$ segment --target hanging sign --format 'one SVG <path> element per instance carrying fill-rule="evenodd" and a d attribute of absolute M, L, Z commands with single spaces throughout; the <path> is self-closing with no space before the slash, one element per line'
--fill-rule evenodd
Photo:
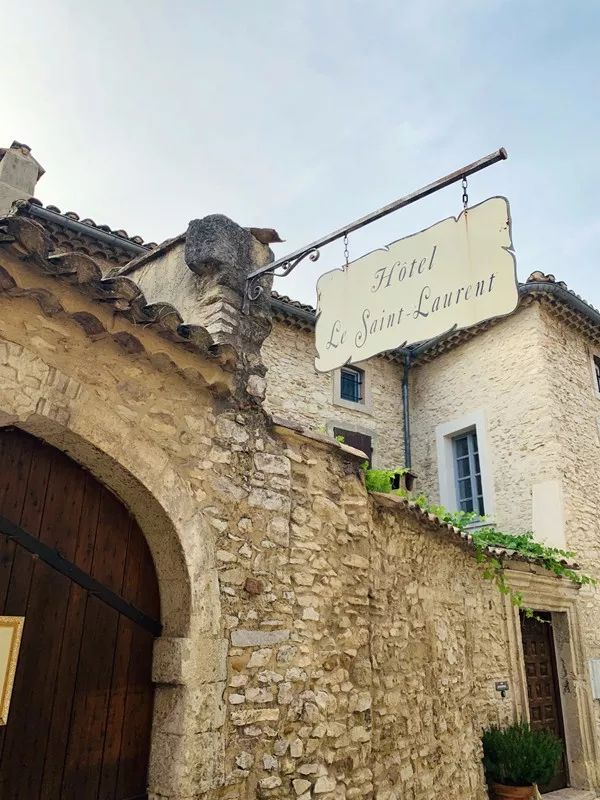
<path fill-rule="evenodd" d="M 518 293 L 515 257 L 512 250 L 511 220 L 508 199 L 501 197 L 492 197 L 460 214 L 457 218 L 450 217 L 420 232 L 402 239 L 353 261 L 346 270 L 336 269 L 321 276 L 317 282 L 316 370 L 325 372 L 349 363 L 357 363 L 377 354 L 437 337 L 449 331 L 468 327 L 488 319 L 511 313 L 517 307 Z"/>
<path fill-rule="evenodd" d="M 24 621 L 24 617 L 0 616 L 0 725 L 7 725 L 10 702 L 21 640 Z"/>

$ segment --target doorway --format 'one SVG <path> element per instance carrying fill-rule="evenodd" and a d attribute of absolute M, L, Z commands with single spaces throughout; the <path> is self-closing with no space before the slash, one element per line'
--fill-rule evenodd
<path fill-rule="evenodd" d="M 66 455 L 20 430 L 0 431 L 0 614 L 26 618 L 7 725 L 0 728 L 0 797 L 4 800 L 145 800 L 154 696 L 151 674 L 153 641 L 160 631 L 160 608 L 157 576 L 147 542 L 136 522 L 120 500 Z"/>
<path fill-rule="evenodd" d="M 563 716 L 557 670 L 555 649 L 551 613 L 536 611 L 534 618 L 529 618 L 522 612 L 520 616 L 522 641 L 531 729 L 546 730 L 558 736 L 563 741 L 563 755 L 553 778 L 547 785 L 539 787 L 541 794 L 565 788 L 569 785 Z"/>

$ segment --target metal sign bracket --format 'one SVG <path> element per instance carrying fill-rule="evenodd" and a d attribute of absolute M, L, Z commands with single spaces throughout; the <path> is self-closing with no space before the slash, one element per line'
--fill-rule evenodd
<path fill-rule="evenodd" d="M 463 181 L 463 195 L 465 194 L 464 183 L 467 177 L 500 161 L 507 159 L 508 155 L 506 149 L 502 147 L 496 151 L 473 162 L 445 176 L 370 213 L 321 238 L 283 258 L 277 260 L 250 273 L 246 280 L 242 313 L 248 314 L 251 302 L 256 300 L 262 295 L 264 288 L 259 281 L 266 275 L 284 277 L 288 275 L 307 257 L 314 262 L 319 259 L 321 248 L 343 237 L 347 240 L 349 234 L 381 218 L 428 196 L 458 181 Z"/>

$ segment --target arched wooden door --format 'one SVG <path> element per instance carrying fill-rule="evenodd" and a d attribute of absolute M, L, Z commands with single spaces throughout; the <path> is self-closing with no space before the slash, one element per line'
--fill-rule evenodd
<path fill-rule="evenodd" d="M 159 628 L 159 593 L 154 565 L 143 534 L 121 502 L 90 475 L 62 453 L 19 430 L 0 430 L 0 614 L 25 616 L 23 636 L 7 726 L 0 728 L 0 799 L 7 800 L 141 800 L 145 798 L 153 703 L 151 676 L 152 645 Z"/>

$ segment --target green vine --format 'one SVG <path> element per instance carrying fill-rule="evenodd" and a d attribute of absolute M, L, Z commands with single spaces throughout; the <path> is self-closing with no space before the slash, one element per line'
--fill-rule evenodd
<path fill-rule="evenodd" d="M 508 596 L 513 605 L 523 610 L 526 616 L 533 617 L 535 611 L 524 606 L 522 594 L 511 588 L 507 582 L 502 562 L 491 553 L 488 548 L 498 547 L 515 552 L 526 558 L 531 559 L 559 577 L 568 579 L 577 586 L 597 584 L 597 580 L 571 568 L 562 562 L 566 559 L 576 559 L 576 553 L 547 546 L 535 540 L 532 532 L 520 534 L 511 534 L 499 531 L 490 526 L 483 525 L 476 528 L 469 528 L 468 532 L 475 549 L 477 562 L 481 564 L 483 578 L 494 584 L 501 594 Z M 364 471 L 366 490 L 373 492 L 392 493 L 410 500 L 425 512 L 435 515 L 442 521 L 450 524 L 462 531 L 474 523 L 485 523 L 485 517 L 481 517 L 475 513 L 461 511 L 451 512 L 441 505 L 431 504 L 425 494 L 413 495 L 404 488 L 392 489 L 394 478 L 403 477 L 409 471 L 404 468 L 389 470 L 370 469 L 366 461 L 360 466 Z"/>

